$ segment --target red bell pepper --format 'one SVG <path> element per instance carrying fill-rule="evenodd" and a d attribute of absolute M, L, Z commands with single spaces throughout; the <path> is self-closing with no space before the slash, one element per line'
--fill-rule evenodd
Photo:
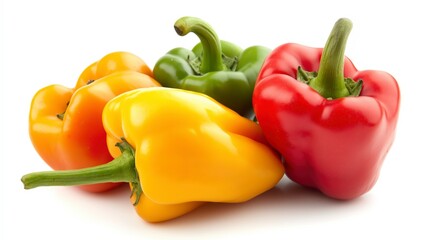
<path fill-rule="evenodd" d="M 267 57 L 258 77 L 253 97 L 254 110 L 258 121 L 269 143 L 282 154 L 287 176 L 292 180 L 302 185 L 318 189 L 328 196 L 338 199 L 353 199 L 369 191 L 376 182 L 384 159 L 393 142 L 398 118 L 400 95 L 399 87 L 394 77 L 385 72 L 372 70 L 358 71 L 350 60 L 344 55 L 347 39 L 352 27 L 351 21 L 347 19 L 339 19 L 333 28 L 324 48 L 312 48 L 292 43 L 281 45 Z"/>

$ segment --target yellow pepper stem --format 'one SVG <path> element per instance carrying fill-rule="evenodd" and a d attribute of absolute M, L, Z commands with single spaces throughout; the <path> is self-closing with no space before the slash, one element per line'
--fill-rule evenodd
<path fill-rule="evenodd" d="M 137 197 L 135 204 L 137 203 L 142 192 L 139 181 L 138 174 L 135 167 L 135 162 L 134 149 L 125 141 L 118 143 L 115 145 L 120 148 L 122 154 L 110 162 L 105 164 L 83 169 L 68 170 L 50 171 L 35 172 L 24 175 L 21 179 L 25 189 L 30 189 L 42 186 L 71 186 L 93 184 L 111 182 L 128 182 L 132 184 L 133 190 Z"/>

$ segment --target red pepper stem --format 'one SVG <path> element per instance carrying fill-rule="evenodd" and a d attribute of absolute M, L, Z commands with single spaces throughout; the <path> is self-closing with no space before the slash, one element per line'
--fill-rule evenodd
<path fill-rule="evenodd" d="M 213 71 L 221 71 L 226 69 L 226 67 L 223 63 L 222 58 L 222 49 L 220 41 L 216 33 L 209 24 L 198 18 L 192 17 L 182 17 L 175 22 L 174 28 L 178 35 L 184 36 L 191 32 L 195 33 L 199 38 L 203 48 L 203 53 L 201 61 L 200 72 L 205 73 Z"/>
<path fill-rule="evenodd" d="M 21 180 L 23 183 L 25 189 L 30 189 L 42 186 L 70 186 L 92 184 L 110 182 L 129 182 L 131 183 L 138 182 L 138 176 L 135 167 L 134 151 L 130 145 L 125 142 L 121 142 L 116 145 L 121 149 L 122 153 L 121 155 L 110 162 L 105 164 L 83 169 L 70 170 L 48 171 L 30 173 L 23 176 Z"/>
<path fill-rule="evenodd" d="M 312 80 L 309 84 L 312 88 L 319 92 L 319 94 L 328 99 L 334 99 L 349 96 L 350 94 L 346 86 L 344 78 L 344 59 L 347 40 L 352 28 L 352 23 L 349 19 L 341 18 L 336 22 L 324 47 L 317 77 Z"/>

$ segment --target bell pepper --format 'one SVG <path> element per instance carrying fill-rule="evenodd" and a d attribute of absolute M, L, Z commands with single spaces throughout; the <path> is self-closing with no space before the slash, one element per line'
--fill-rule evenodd
<path fill-rule="evenodd" d="M 139 216 L 148 222 L 157 222 L 172 219 L 191 211 L 206 202 L 218 202 L 235 203 L 247 201 L 275 186 L 285 173 L 278 154 L 266 143 L 260 128 L 255 122 L 243 117 L 204 94 L 174 88 L 149 88 L 131 91 L 116 97 L 107 104 L 103 112 L 103 124 L 107 134 L 107 141 L 111 154 L 117 158 L 107 164 L 79 170 L 38 172 L 25 175 L 22 180 L 26 189 L 42 186 L 56 186 L 108 182 L 129 182 L 132 190 L 132 201 Z"/>
<path fill-rule="evenodd" d="M 153 70 L 155 78 L 162 86 L 166 87 L 179 88 L 203 93 L 209 95 L 219 102 L 244 116 L 250 117 L 253 115 L 252 102 L 252 96 L 255 83 L 257 77 L 260 69 L 266 56 L 270 53 L 271 49 L 261 46 L 252 46 L 244 50 L 232 43 L 225 41 L 219 39 L 216 33 L 209 24 L 200 19 L 192 17 L 184 17 L 177 20 L 174 27 L 178 35 L 184 36 L 191 32 L 195 33 L 199 37 L 200 41 L 192 50 L 181 48 L 174 48 L 168 52 L 156 62 Z"/>
<path fill-rule="evenodd" d="M 120 51 L 118 52 L 113 52 L 106 55 L 99 60 L 93 63 L 86 68 L 81 74 L 76 84 L 75 89 L 78 89 L 83 86 L 88 85 L 88 82 L 101 78 L 115 72 L 124 71 L 132 71 L 139 72 L 143 74 L 147 75 L 153 78 L 153 72 L 148 66 L 141 58 L 134 54 L 127 52 Z"/>
<path fill-rule="evenodd" d="M 292 43 L 282 45 L 275 49 L 267 58 L 258 77 L 253 98 L 256 117 L 268 141 L 276 149 L 281 153 L 284 159 L 285 173 L 292 180 L 302 185 L 318 189 L 328 196 L 338 199 L 353 199 L 369 191 L 377 181 L 384 159 L 394 140 L 400 105 L 400 92 L 398 84 L 393 76 L 383 71 L 371 70 L 358 71 L 350 60 L 344 55 L 346 43 L 353 24 L 349 19 L 340 19 L 335 24 L 324 48 L 314 48 Z"/>
<path fill-rule="evenodd" d="M 131 53 L 121 52 L 116 52 L 107 55 L 83 71 L 74 89 L 58 85 L 51 85 L 43 88 L 36 93 L 32 100 L 29 118 L 29 134 L 34 148 L 45 162 L 52 168 L 56 170 L 76 169 L 99 165 L 113 160 L 105 143 L 106 134 L 102 125 L 102 111 L 106 103 L 114 97 L 124 92 L 138 88 L 160 86 L 151 76 L 151 71 L 141 59 Z M 84 186 L 80 187 L 87 191 L 96 192 L 105 191 L 119 184 L 101 184 Z"/>

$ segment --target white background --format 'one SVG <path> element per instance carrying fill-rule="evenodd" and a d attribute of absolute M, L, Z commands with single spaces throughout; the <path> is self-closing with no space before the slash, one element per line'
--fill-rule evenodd
<path fill-rule="evenodd" d="M 1 118 L 1 217 L 1 234 L 4 239 L 228 239 L 367 239 L 399 237 L 399 239 L 429 239 L 428 156 L 428 70 L 429 66 L 428 31 L 429 15 L 422 1 L 253 1 L 153 1 L 89 1 L 5 0 L 2 7 Z M 331 200 L 316 192 L 305 189 L 284 179 L 276 188 L 246 203 L 240 204 L 208 204 L 181 218 L 160 224 L 149 224 L 139 218 L 128 200 L 129 190 L 126 186 L 104 194 L 89 194 L 70 187 L 39 188 L 25 191 L 20 181 L 22 174 L 49 169 L 32 147 L 28 134 L 28 115 L 30 102 L 35 92 L 46 85 L 57 83 L 72 87 L 83 69 L 106 54 L 115 51 L 130 51 L 145 60 L 151 68 L 165 52 L 176 46 L 191 48 L 198 41 L 195 36 L 178 37 L 173 29 L 173 22 L 185 15 L 200 17 L 210 23 L 221 38 L 245 47 L 257 44 L 273 48 L 283 43 L 296 42 L 315 47 L 322 47 L 335 21 L 341 17 L 349 17 L 354 23 L 346 51 L 358 69 L 375 69 L 387 71 L 397 78 L 402 94 L 401 110 L 396 139 L 384 163 L 378 183 L 369 193 L 353 201 L 343 202 Z"/>

